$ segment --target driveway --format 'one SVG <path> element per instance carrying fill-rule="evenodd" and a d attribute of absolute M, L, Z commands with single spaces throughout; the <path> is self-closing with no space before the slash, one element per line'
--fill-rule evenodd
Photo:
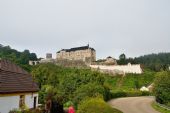
<path fill-rule="evenodd" d="M 153 108 L 152 107 L 151 105 L 154 100 L 154 97 L 149 96 L 147 97 L 130 97 L 124 98 L 114 99 L 108 102 L 111 106 L 120 110 L 124 113 L 161 113 L 157 111 Z"/>

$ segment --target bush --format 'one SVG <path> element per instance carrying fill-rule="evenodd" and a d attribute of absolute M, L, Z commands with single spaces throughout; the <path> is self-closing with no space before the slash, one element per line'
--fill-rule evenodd
<path fill-rule="evenodd" d="M 126 97 L 130 97 L 143 96 L 147 96 L 151 95 L 151 93 L 146 91 L 143 92 L 138 90 L 130 91 L 125 91 L 121 90 L 119 91 L 113 91 L 111 92 L 112 98 Z"/>
<path fill-rule="evenodd" d="M 64 108 L 69 108 L 70 106 L 74 106 L 74 103 L 71 101 L 69 101 L 64 104 Z"/>
<path fill-rule="evenodd" d="M 125 93 L 127 93 L 127 97 L 131 97 L 142 96 L 148 96 L 152 94 L 148 91 L 141 91 L 135 90 L 137 91 L 129 91 Z"/>
<path fill-rule="evenodd" d="M 119 111 L 118 110 L 113 108 L 106 103 L 100 98 L 87 98 L 87 99 L 81 102 L 78 108 L 78 109 L 77 113 L 121 113 L 123 112 Z"/>
<path fill-rule="evenodd" d="M 80 103 L 79 102 L 83 100 L 84 98 L 89 97 L 95 97 L 100 95 L 100 96 L 104 97 L 105 93 L 105 91 L 104 87 L 95 83 L 90 83 L 88 84 L 80 86 L 75 92 L 74 95 L 74 102 L 76 105 Z"/>
<path fill-rule="evenodd" d="M 115 92 L 111 92 L 112 98 L 113 98 L 126 97 L 127 97 L 127 96 L 126 92 L 122 91 L 113 91 Z"/>
<path fill-rule="evenodd" d="M 154 92 L 156 97 L 156 101 L 162 104 L 166 104 L 166 105 L 170 106 L 170 72 L 162 72 L 158 73 L 156 78 L 154 82 Z"/>
<path fill-rule="evenodd" d="M 28 110 L 30 109 L 25 110 L 15 109 L 12 110 L 8 113 L 42 113 L 42 110 L 38 109 Z"/>
<path fill-rule="evenodd" d="M 22 113 L 21 110 L 16 109 L 12 109 L 14 110 L 9 111 L 9 113 Z"/>

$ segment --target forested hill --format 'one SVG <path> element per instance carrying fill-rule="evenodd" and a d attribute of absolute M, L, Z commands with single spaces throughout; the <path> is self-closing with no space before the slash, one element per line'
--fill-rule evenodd
<path fill-rule="evenodd" d="M 126 56 L 125 54 L 121 54 L 118 61 L 118 64 L 123 65 L 129 63 L 127 62 L 131 62 L 133 64 L 143 64 L 144 66 L 145 67 L 155 71 L 166 70 L 167 70 L 170 65 L 170 53 L 159 53 L 157 54 L 150 54 L 138 57 L 132 58 L 126 58 Z M 27 65 L 29 62 L 29 60 L 37 60 L 37 57 L 35 53 L 30 53 L 30 51 L 29 50 L 25 50 L 22 52 L 16 50 L 11 48 L 10 46 L 4 46 L 0 44 L 0 58 L 3 58 L 8 59 L 23 67 L 27 68 L 28 67 Z"/>
<path fill-rule="evenodd" d="M 22 52 L 16 50 L 11 48 L 10 46 L 3 46 L 1 43 L 0 46 L 0 58 L 3 58 L 8 59 L 16 63 L 16 64 L 23 65 L 27 65 L 29 62 L 29 60 L 37 60 L 37 57 L 35 53 L 30 53 L 30 52 L 29 50 L 25 50 Z"/>
<path fill-rule="evenodd" d="M 160 69 L 165 70 L 170 66 L 170 53 L 159 53 L 157 54 L 151 54 L 138 57 L 134 58 L 134 62 L 137 63 L 143 64 L 144 66 L 149 67 L 149 68 L 154 70 L 157 71 L 162 70 Z"/>

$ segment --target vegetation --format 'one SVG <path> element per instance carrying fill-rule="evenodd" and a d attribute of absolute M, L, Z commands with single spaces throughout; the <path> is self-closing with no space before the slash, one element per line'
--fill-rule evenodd
<path fill-rule="evenodd" d="M 144 74 L 138 75 L 134 74 L 130 74 L 126 76 L 110 76 L 107 74 L 101 73 L 96 71 L 92 71 L 89 69 L 81 69 L 66 67 L 68 68 L 64 67 L 57 66 L 53 64 L 42 64 L 35 66 L 32 71 L 32 74 L 35 80 L 38 84 L 40 88 L 39 97 L 39 102 L 43 104 L 46 99 L 46 97 L 48 97 L 49 92 L 53 94 L 53 97 L 60 97 L 61 103 L 65 105 L 66 108 L 67 106 L 68 108 L 67 103 L 73 103 L 77 109 L 84 98 L 94 98 L 99 96 L 103 98 L 106 101 L 110 99 L 120 97 L 135 96 L 139 96 L 150 95 L 150 93 L 146 92 L 140 92 L 139 90 L 142 86 L 146 86 L 150 85 L 153 81 L 155 77 L 155 75 L 154 77 L 155 72 L 146 71 Z"/>
<path fill-rule="evenodd" d="M 8 59 L 15 63 L 19 65 L 28 71 L 31 71 L 31 66 L 28 65 L 30 59 L 31 60 L 37 60 L 37 57 L 35 53 L 30 53 L 30 52 L 29 50 L 25 50 L 22 52 L 16 51 L 18 50 L 13 49 L 9 46 L 6 46 L 0 45 L 0 58 Z"/>
<path fill-rule="evenodd" d="M 88 98 L 90 99 L 86 99 L 79 104 L 81 105 L 79 105 L 77 113 L 122 113 L 122 112 L 118 110 L 113 108 L 106 103 L 100 98 Z"/>
<path fill-rule="evenodd" d="M 106 79 L 105 84 L 109 87 L 115 91 L 116 90 L 121 91 L 119 90 L 130 91 L 138 90 L 143 86 L 147 87 L 147 86 L 151 85 L 155 78 L 155 72 L 151 71 L 145 71 L 144 73 L 139 75 L 140 74 L 128 74 L 125 76 L 114 76 L 106 77 Z"/>
<path fill-rule="evenodd" d="M 60 67 L 53 64 L 42 64 L 37 66 L 33 69 L 32 74 L 36 82 L 39 84 L 40 90 L 39 94 L 40 98 L 39 99 L 40 103 L 44 103 L 45 98 L 51 88 L 54 92 L 54 95 L 61 95 L 63 99 L 63 101 L 61 102 L 65 103 L 69 101 L 72 101 L 77 106 L 81 100 L 85 97 L 94 97 L 100 95 L 102 95 L 106 100 L 108 94 L 106 93 L 109 93 L 107 88 L 105 88 L 104 83 L 106 75 L 98 72 L 92 71 L 90 69 L 86 69 L 68 68 Z"/>
<path fill-rule="evenodd" d="M 21 66 L 28 71 L 32 72 L 33 77 L 38 84 L 40 89 L 39 94 L 39 101 L 43 104 L 48 96 L 52 96 L 56 100 L 68 107 L 68 103 L 73 103 L 77 109 L 84 109 L 88 104 L 84 103 L 89 103 L 89 105 L 94 102 L 95 103 L 100 103 L 104 104 L 103 102 L 113 98 L 132 96 L 138 96 L 151 95 L 147 92 L 140 92 L 139 89 L 143 86 L 147 86 L 151 85 L 154 81 L 155 86 L 154 93 L 156 96 L 156 100 L 160 103 L 165 105 L 170 106 L 170 73 L 162 70 L 167 70 L 170 60 L 170 53 L 166 53 L 152 54 L 143 56 L 136 58 L 127 58 L 125 54 L 121 54 L 118 61 L 118 64 L 126 64 L 129 62 L 133 64 L 139 63 L 144 65 L 145 69 L 144 73 L 139 75 L 133 74 L 129 74 L 125 76 L 113 76 L 95 71 L 91 71 L 90 69 L 86 68 L 79 68 L 81 69 L 76 68 L 57 66 L 53 64 L 41 64 L 33 67 L 28 65 L 28 60 L 37 60 L 37 57 L 35 53 L 30 53 L 29 50 L 25 50 L 22 52 L 12 49 L 8 46 L 4 46 L 0 45 L 0 58 L 4 58 L 9 59 L 17 64 Z M 154 71 L 163 71 L 158 73 L 155 77 L 156 72 Z M 88 100 L 83 100 L 86 98 L 95 98 Z M 100 99 L 95 97 L 101 97 Z M 92 106 L 91 110 L 94 107 Z M 98 109 L 96 105 L 96 109 Z"/>
<path fill-rule="evenodd" d="M 124 65 L 128 63 L 127 60 L 126 55 L 124 53 L 119 56 L 118 64 L 120 65 Z"/>
<path fill-rule="evenodd" d="M 134 58 L 127 58 L 125 54 L 121 54 L 118 61 L 118 64 L 122 65 L 125 64 L 129 63 L 129 62 L 133 64 L 141 64 L 146 68 L 148 68 L 154 71 L 168 70 L 168 68 L 170 64 L 170 53 L 159 53 L 157 54 L 150 54 Z"/>
<path fill-rule="evenodd" d="M 111 91 L 111 98 L 115 98 L 126 97 L 132 97 L 145 96 L 149 96 L 153 94 L 147 91 L 141 91 L 137 90 L 131 91 L 125 91 L 121 90 L 119 91 Z"/>
<path fill-rule="evenodd" d="M 135 62 L 142 64 L 151 69 L 155 71 L 167 70 L 167 68 L 168 68 L 170 64 L 169 65 L 170 61 L 170 53 L 159 53 L 157 54 L 151 54 L 142 56 L 134 59 Z"/>
<path fill-rule="evenodd" d="M 153 108 L 161 113 L 170 113 L 170 110 L 164 109 L 166 108 L 161 107 L 156 103 L 154 102 L 152 105 Z"/>
<path fill-rule="evenodd" d="M 43 112 L 39 109 L 31 110 L 28 109 L 24 110 L 18 109 L 20 110 L 16 109 L 11 110 L 9 113 L 41 113 Z"/>
<path fill-rule="evenodd" d="M 158 73 L 154 83 L 155 88 L 154 89 L 155 95 L 156 97 L 156 101 L 160 103 L 160 104 L 164 104 L 170 107 L 170 72 L 161 72 L 159 73 Z"/>

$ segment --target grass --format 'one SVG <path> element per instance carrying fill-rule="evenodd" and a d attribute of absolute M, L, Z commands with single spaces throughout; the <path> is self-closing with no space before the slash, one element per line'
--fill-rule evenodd
<path fill-rule="evenodd" d="M 153 104 L 152 102 L 152 106 L 153 108 L 161 113 L 170 113 L 170 110 L 168 110 L 159 106 L 159 105 L 154 102 Z"/>
<path fill-rule="evenodd" d="M 125 76 L 124 77 L 119 75 L 117 76 L 110 77 L 106 77 L 106 79 L 105 83 L 109 86 L 110 86 L 111 89 L 116 90 L 125 90 L 129 91 L 129 90 L 133 91 L 134 90 L 139 89 L 143 86 L 147 86 L 146 87 L 153 83 L 153 82 L 155 78 L 155 74 L 156 73 L 147 71 L 142 74 L 128 74 Z"/>

